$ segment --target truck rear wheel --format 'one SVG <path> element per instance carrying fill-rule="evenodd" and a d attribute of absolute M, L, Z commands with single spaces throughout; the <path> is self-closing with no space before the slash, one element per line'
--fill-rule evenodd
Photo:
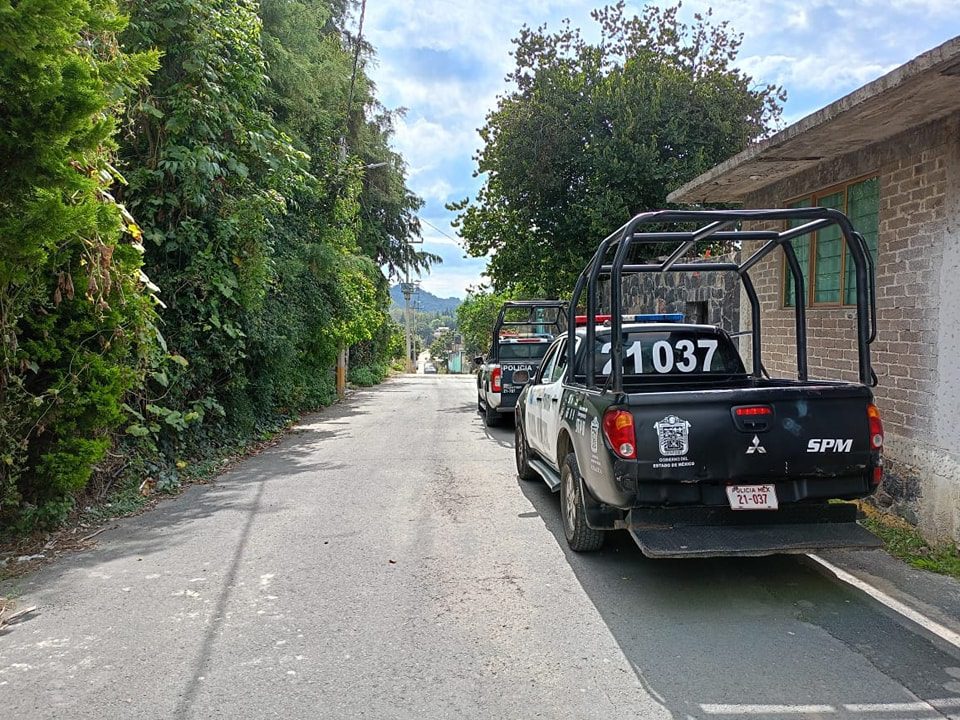
<path fill-rule="evenodd" d="M 529 464 L 530 453 L 529 446 L 526 440 L 525 433 L 522 423 L 517 419 L 515 426 L 515 456 L 517 471 L 519 478 L 523 480 L 534 480 L 539 477 Z"/>
<path fill-rule="evenodd" d="M 491 427 L 500 425 L 502 419 L 500 415 L 497 411 L 486 404 L 484 415 L 484 421 L 486 426 Z"/>
<path fill-rule="evenodd" d="M 587 525 L 581 486 L 581 478 L 575 454 L 571 453 L 566 456 L 561 471 L 561 486 L 560 490 L 564 532 L 569 547 L 576 552 L 587 552 L 599 550 L 602 546 L 605 538 L 604 531 L 591 528 Z"/>

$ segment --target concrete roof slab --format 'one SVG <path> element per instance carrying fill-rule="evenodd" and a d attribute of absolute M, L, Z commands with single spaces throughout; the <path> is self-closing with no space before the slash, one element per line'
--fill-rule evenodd
<path fill-rule="evenodd" d="M 863 148 L 960 110 L 960 35 L 927 52 L 741 152 L 672 192 L 667 200 L 676 203 L 741 202 L 750 193 L 823 162 Z"/>

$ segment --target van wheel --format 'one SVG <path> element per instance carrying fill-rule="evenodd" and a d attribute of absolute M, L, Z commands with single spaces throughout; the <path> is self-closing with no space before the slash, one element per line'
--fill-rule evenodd
<path fill-rule="evenodd" d="M 563 519 L 564 533 L 569 546 L 574 552 L 587 552 L 599 550 L 602 546 L 605 538 L 604 531 L 591 528 L 587 525 L 581 487 L 581 478 L 575 454 L 571 453 L 566 456 L 561 472 L 561 508 Z"/>
<path fill-rule="evenodd" d="M 517 471 L 519 478 L 523 480 L 534 480 L 539 477 L 529 464 L 530 454 L 529 446 L 526 440 L 525 433 L 522 424 L 518 419 L 515 424 L 515 456 Z"/>

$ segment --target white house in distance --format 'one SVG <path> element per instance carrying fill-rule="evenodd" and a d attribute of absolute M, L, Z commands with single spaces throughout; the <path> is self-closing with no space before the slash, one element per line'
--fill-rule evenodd
<path fill-rule="evenodd" d="M 724 162 L 670 194 L 669 202 L 688 204 L 739 203 L 748 208 L 823 205 L 844 210 L 867 239 L 876 260 L 878 339 L 872 346 L 872 360 L 880 382 L 875 391 L 885 424 L 887 472 L 884 488 L 903 515 L 917 522 L 926 535 L 960 537 L 960 36 L 920 56 Z M 824 232 L 796 246 L 806 277 L 810 377 L 855 379 L 855 325 L 853 275 L 839 236 Z M 761 300 L 765 342 L 763 360 L 770 373 L 786 376 L 795 371 L 793 309 L 796 299 L 781 253 L 774 253 L 750 272 Z M 742 306 L 740 318 L 750 317 Z"/>

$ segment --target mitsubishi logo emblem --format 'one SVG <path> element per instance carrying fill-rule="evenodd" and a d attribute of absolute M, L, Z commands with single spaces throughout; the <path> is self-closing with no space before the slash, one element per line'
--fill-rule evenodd
<path fill-rule="evenodd" d="M 766 454 L 766 450 L 760 443 L 758 436 L 755 434 L 751 444 L 746 450 L 746 454 L 753 454 L 755 453 Z"/>

